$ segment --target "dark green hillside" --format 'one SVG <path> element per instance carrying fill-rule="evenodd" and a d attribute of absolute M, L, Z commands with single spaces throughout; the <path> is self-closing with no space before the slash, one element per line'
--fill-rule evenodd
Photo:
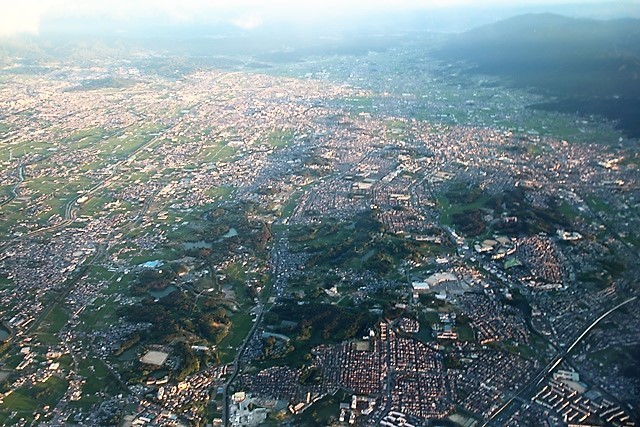
<path fill-rule="evenodd" d="M 519 16 L 453 36 L 434 54 L 445 61 L 465 60 L 474 65 L 471 72 L 499 76 L 512 85 L 531 88 L 554 99 L 550 102 L 535 107 L 573 113 L 577 111 L 585 115 L 596 114 L 618 122 L 619 127 L 630 136 L 640 137 L 640 21 L 635 19 L 625 19 L 606 21 L 575 19 L 549 14 Z"/>

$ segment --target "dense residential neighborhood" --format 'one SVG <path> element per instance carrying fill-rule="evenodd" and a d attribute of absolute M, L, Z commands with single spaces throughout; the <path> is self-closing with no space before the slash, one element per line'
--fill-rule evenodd
<path fill-rule="evenodd" d="M 8 425 L 235 425 L 424 425 L 437 420 L 464 426 L 497 425 L 638 425 L 640 384 L 634 352 L 639 346 L 640 303 L 637 299 L 640 211 L 638 147 L 571 142 L 524 126 L 505 126 L 487 112 L 498 95 L 490 84 L 455 89 L 435 79 L 420 97 L 404 89 L 419 86 L 421 74 L 400 76 L 391 72 L 394 62 L 368 53 L 354 62 L 340 57 L 264 71 L 201 69 L 167 78 L 136 64 L 97 61 L 85 68 L 51 62 L 42 73 L 19 75 L 20 61 L 2 68 L 0 91 L 0 423 Z M 532 94 L 505 90 L 500 106 L 514 110 L 513 122 L 526 122 L 534 113 L 522 107 Z M 470 119 L 433 120 L 444 103 Z M 614 130 L 600 123 L 580 122 L 587 134 Z M 393 78 L 367 80 L 365 71 L 375 67 Z M 580 120 L 572 116 L 544 114 L 549 123 Z M 429 120 L 414 115 L 424 109 Z"/>

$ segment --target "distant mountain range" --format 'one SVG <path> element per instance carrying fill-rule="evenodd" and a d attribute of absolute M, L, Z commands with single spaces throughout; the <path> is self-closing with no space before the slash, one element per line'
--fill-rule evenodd
<path fill-rule="evenodd" d="M 470 72 L 498 76 L 511 85 L 529 88 L 552 98 L 550 102 L 534 106 L 539 108 L 586 114 L 598 114 L 618 122 L 619 128 L 631 137 L 640 138 L 640 19 L 621 19 L 605 21 L 569 18 L 551 14 L 527 14 L 451 36 L 434 55 L 446 61 L 469 61 Z"/>

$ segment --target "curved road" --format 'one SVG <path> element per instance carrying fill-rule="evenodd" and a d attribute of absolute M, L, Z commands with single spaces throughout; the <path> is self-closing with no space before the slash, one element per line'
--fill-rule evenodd
<path fill-rule="evenodd" d="M 15 184 L 10 190 L 11 194 L 9 198 L 5 200 L 0 203 L 0 207 L 8 204 L 15 199 L 18 195 L 17 189 L 24 180 L 24 165 L 21 161 L 18 167 L 18 183 Z"/>
<path fill-rule="evenodd" d="M 255 322 L 237 352 L 233 362 L 234 369 L 234 373 L 224 385 L 223 398 L 223 426 L 229 426 L 229 388 L 236 378 L 239 372 L 239 360 L 255 333 L 261 323 L 263 315 L 265 311 L 265 304 L 260 303 Z M 265 303 L 269 298 L 273 290 L 274 284 L 278 277 L 280 264 L 279 259 L 279 250 L 273 250 L 272 255 L 271 262 L 275 264 L 273 279 L 271 284 L 264 298 Z"/>
<path fill-rule="evenodd" d="M 589 325 L 585 329 L 568 348 L 558 355 L 537 375 L 526 383 L 483 424 L 483 427 L 490 425 L 515 399 L 520 399 L 522 395 L 532 387 L 537 388 L 553 370 L 561 364 L 561 363 L 592 329 L 602 320 L 621 307 L 637 299 L 637 296 L 634 296 L 613 307 L 600 316 Z"/>

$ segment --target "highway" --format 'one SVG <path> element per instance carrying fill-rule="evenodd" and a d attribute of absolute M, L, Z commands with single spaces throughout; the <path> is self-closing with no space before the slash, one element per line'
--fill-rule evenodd
<path fill-rule="evenodd" d="M 597 324 L 619 308 L 637 299 L 637 295 L 626 300 L 605 312 L 591 323 L 584 330 L 573 342 L 570 346 L 559 354 L 550 362 L 546 365 L 544 369 L 526 383 L 508 400 L 483 424 L 483 427 L 491 425 L 511 404 L 515 400 L 521 400 L 530 392 L 534 391 L 539 387 L 549 374 L 555 370 L 570 353 Z"/>
<path fill-rule="evenodd" d="M 225 384 L 224 386 L 223 399 L 224 404 L 223 407 L 223 421 L 225 426 L 229 425 L 229 388 L 239 373 L 239 359 L 244 352 L 246 347 L 253 337 L 261 322 L 264 311 L 264 309 L 261 304 L 258 310 L 256 319 L 251 329 L 240 347 L 237 351 L 233 362 L 234 370 L 233 374 Z"/>
<path fill-rule="evenodd" d="M 229 388 L 236 378 L 239 372 L 240 363 L 240 358 L 244 352 L 247 346 L 260 326 L 265 309 L 265 302 L 269 300 L 273 290 L 273 284 L 277 280 L 279 273 L 279 268 L 280 264 L 279 259 L 279 250 L 273 250 L 272 253 L 271 263 L 275 266 L 272 282 L 273 282 L 263 297 L 264 303 L 260 303 L 257 311 L 257 315 L 254 324 L 237 351 L 233 363 L 234 369 L 234 373 L 227 381 L 224 386 L 223 397 L 223 410 L 222 417 L 224 426 L 229 426 Z"/>

